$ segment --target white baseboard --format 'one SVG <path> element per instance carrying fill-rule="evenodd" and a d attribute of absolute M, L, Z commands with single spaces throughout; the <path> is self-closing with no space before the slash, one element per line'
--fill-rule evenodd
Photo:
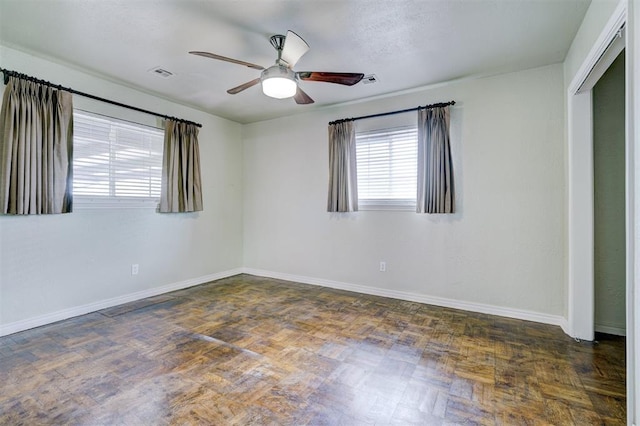
<path fill-rule="evenodd" d="M 624 328 L 610 326 L 604 325 L 600 325 L 596 324 L 595 327 L 595 331 L 607 334 L 615 335 L 620 336 L 626 336 L 626 329 Z"/>
<path fill-rule="evenodd" d="M 571 327 L 570 326 L 568 319 L 564 317 L 560 317 L 560 322 L 558 325 L 560 326 L 564 333 L 571 337 L 575 338 L 576 337 L 573 333 L 573 331 Z"/>
<path fill-rule="evenodd" d="M 560 326 L 568 335 L 568 326 L 565 318 L 558 316 L 529 311 L 484 304 L 431 296 L 420 294 L 372 287 L 317 278 L 249 268 L 239 268 L 178 282 L 84 305 L 58 311 L 11 323 L 0 325 L 0 336 L 7 335 L 100 310 L 130 302 L 198 285 L 243 273 L 301 283 L 314 285 L 372 295 L 416 302 L 457 309 Z M 599 331 L 611 334 L 624 335 L 613 331 L 611 327 L 604 330 L 595 328 Z"/>
<path fill-rule="evenodd" d="M 109 299 L 70 308 L 11 323 L 0 325 L 0 336 L 4 336 L 70 318 L 78 316 L 126 303 L 171 292 L 240 274 L 243 273 L 242 268 L 238 268 L 166 285 L 124 295 Z"/>
<path fill-rule="evenodd" d="M 244 267 L 243 272 L 247 274 L 284 280 L 320 286 L 366 294 L 410 301 L 450 308 L 511 318 L 518 319 L 559 326 L 567 333 L 567 320 L 561 316 L 546 314 L 532 311 L 509 308 L 485 304 L 431 296 L 414 293 L 384 289 L 323 279 L 262 270 Z"/>

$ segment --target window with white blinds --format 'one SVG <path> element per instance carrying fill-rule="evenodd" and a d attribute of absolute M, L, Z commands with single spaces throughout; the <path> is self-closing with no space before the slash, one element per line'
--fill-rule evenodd
<path fill-rule="evenodd" d="M 89 204 L 108 207 L 132 207 L 155 206 L 160 196 L 164 132 L 159 129 L 75 110 L 74 114 L 73 183 L 74 204 Z"/>
<path fill-rule="evenodd" d="M 417 126 L 407 126 L 356 133 L 357 182 L 358 188 L 358 203 L 364 209 L 410 209 L 416 205 L 417 178 Z"/>

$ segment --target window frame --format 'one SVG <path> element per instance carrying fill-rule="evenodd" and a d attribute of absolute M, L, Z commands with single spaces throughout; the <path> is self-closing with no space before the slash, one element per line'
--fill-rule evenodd
<path fill-rule="evenodd" d="M 79 195 L 75 193 L 76 175 L 75 171 L 76 163 L 76 135 L 74 131 L 74 136 L 73 143 L 74 147 L 73 182 L 74 189 L 73 196 L 73 210 L 134 209 L 157 209 L 160 201 L 160 194 L 156 197 L 117 196 L 113 195 L 104 196 L 98 195 Z M 132 128 L 137 131 L 148 131 L 155 134 L 159 148 L 153 151 L 160 156 L 159 166 L 161 171 L 159 177 L 161 180 L 162 172 L 162 163 L 164 139 L 164 129 L 160 127 L 143 124 L 136 122 L 111 116 L 75 108 L 74 109 L 74 123 L 77 115 L 93 118 L 110 122 L 120 126 Z M 110 176 L 109 186 L 112 187 L 115 181 Z M 110 167 L 113 156 L 110 152 Z"/>
<path fill-rule="evenodd" d="M 416 165 L 412 175 L 415 180 L 416 189 L 413 198 L 361 198 L 360 187 L 360 170 L 357 168 L 358 190 L 358 209 L 365 211 L 415 211 L 417 203 L 417 123 L 412 123 L 390 124 L 369 129 L 363 130 L 358 129 L 356 132 L 356 162 L 358 162 L 358 135 L 368 135 L 389 133 L 396 130 L 410 129 L 415 132 L 415 157 Z"/>

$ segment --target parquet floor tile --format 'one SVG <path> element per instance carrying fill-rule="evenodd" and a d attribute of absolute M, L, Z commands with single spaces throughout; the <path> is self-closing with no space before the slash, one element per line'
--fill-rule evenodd
<path fill-rule="evenodd" d="M 14 425 L 402 425 L 557 425 L 626 424 L 625 373 L 625 339 L 599 334 L 597 343 L 577 342 L 552 326 L 246 275 L 239 276 L 127 304 L 0 338 L 0 424 Z"/>

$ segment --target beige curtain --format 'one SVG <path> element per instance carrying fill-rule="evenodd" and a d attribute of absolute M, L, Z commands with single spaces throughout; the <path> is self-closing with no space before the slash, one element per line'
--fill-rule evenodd
<path fill-rule="evenodd" d="M 418 166 L 417 213 L 454 213 L 454 183 L 449 134 L 450 113 L 448 106 L 418 110 Z"/>
<path fill-rule="evenodd" d="M 353 120 L 335 123 L 329 125 L 329 177 L 328 200 L 328 212 L 353 212 L 358 210 L 355 134 L 355 128 Z"/>
<path fill-rule="evenodd" d="M 72 161 L 73 117 L 72 97 L 71 93 L 54 89 L 31 81 L 10 77 L 4 91 L 0 120 L 0 213 L 21 215 L 67 213 L 72 211 Z"/>
<path fill-rule="evenodd" d="M 200 161 L 198 139 L 198 129 L 196 125 L 167 119 L 165 123 L 165 135 L 163 161 L 160 212 L 188 212 L 201 211 L 203 208 L 201 186 Z"/>

